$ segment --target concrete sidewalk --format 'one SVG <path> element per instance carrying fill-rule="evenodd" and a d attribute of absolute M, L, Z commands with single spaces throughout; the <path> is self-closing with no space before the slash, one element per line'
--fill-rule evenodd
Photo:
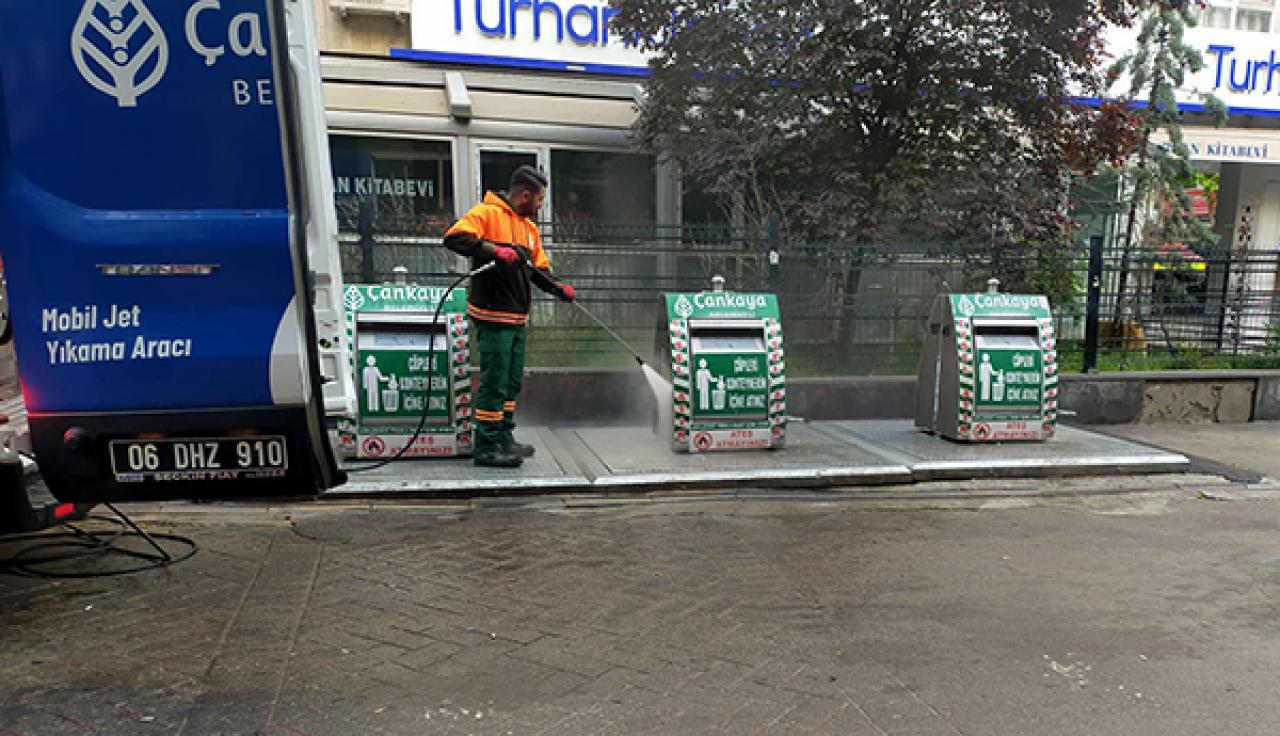
<path fill-rule="evenodd" d="M 1221 473 L 1245 482 L 1280 482 L 1280 422 L 1256 422 L 1245 424 L 1143 425 L 1126 425 L 1107 427 L 1103 430 L 1109 434 L 1187 455 L 1192 458 L 1194 468 L 1209 472 Z"/>
<path fill-rule="evenodd" d="M 907 419 L 796 423 L 788 428 L 788 444 L 784 450 L 698 454 L 676 453 L 647 427 L 551 429 L 536 427 L 519 430 L 520 438 L 535 447 L 538 453 L 519 470 L 477 468 L 467 458 L 402 461 L 365 473 L 353 473 L 350 482 L 325 494 L 331 497 L 383 497 L 581 492 L 602 492 L 742 486 L 770 488 L 812 488 L 909 483 L 945 479 L 973 479 L 1184 472 L 1189 465 L 1183 456 L 1077 428 L 1063 427 L 1054 439 L 1041 443 L 966 445 L 919 433 Z"/>

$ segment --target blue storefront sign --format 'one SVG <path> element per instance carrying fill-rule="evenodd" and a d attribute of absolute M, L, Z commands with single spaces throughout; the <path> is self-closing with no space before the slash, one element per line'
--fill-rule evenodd
<path fill-rule="evenodd" d="M 89 428 L 88 435 L 104 437 L 127 425 L 137 433 L 255 431 L 243 410 L 260 410 L 271 416 L 273 432 L 306 434 L 305 408 L 310 404 L 305 314 L 309 311 L 290 211 L 289 160 L 282 105 L 274 10 L 269 0 L 84 0 L 44 3 L 0 1 L 0 233 L 22 382 L 37 441 L 41 422 L 84 426 L 86 415 L 153 413 L 155 426 L 133 421 Z M 110 455 L 105 440 L 79 452 L 87 468 L 90 453 L 109 466 Z M 98 468 L 119 483 L 156 481 L 154 472 L 144 477 Z M 305 436 L 287 440 L 296 465 L 306 456 Z M 180 430 L 193 411 L 207 412 L 208 421 Z M 162 416 L 183 415 L 172 427 Z"/>
<path fill-rule="evenodd" d="M 1203 68 L 1189 74 L 1176 91 L 1179 107 L 1188 112 L 1198 113 L 1206 111 L 1203 94 L 1211 94 L 1225 104 L 1232 116 L 1280 117 L 1280 51 L 1275 34 L 1203 27 L 1188 27 L 1182 42 L 1202 56 Z M 1137 48 L 1138 27 L 1123 28 L 1114 26 L 1107 28 L 1105 48 L 1108 56 L 1116 60 Z M 1108 97 L 1122 97 L 1130 91 L 1132 80 L 1126 76 L 1113 81 L 1108 90 Z"/>
<path fill-rule="evenodd" d="M 412 49 L 392 49 L 392 56 L 409 59 L 545 69 L 631 76 L 648 76 L 648 57 L 631 38 L 615 30 L 611 24 L 619 12 L 606 0 L 414 0 L 412 10 Z"/>

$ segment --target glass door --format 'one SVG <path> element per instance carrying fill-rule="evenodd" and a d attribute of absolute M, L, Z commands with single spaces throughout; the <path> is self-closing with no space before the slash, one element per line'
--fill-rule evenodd
<path fill-rule="evenodd" d="M 508 145 L 483 143 L 476 146 L 476 155 L 474 159 L 476 163 L 475 180 L 477 184 L 476 201 L 482 201 L 487 192 L 505 192 L 509 185 L 511 176 L 519 166 L 528 164 L 548 171 L 548 153 L 545 147 L 522 145 Z M 551 196 L 549 191 L 543 207 L 536 219 L 541 223 L 549 222 L 550 218 Z"/>

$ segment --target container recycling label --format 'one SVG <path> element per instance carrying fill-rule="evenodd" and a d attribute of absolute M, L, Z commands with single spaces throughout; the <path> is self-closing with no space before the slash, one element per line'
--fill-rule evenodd
<path fill-rule="evenodd" d="M 1041 353 L 1037 350 L 986 349 L 980 348 L 977 353 L 977 403 L 979 411 L 1006 408 L 1024 408 L 1038 412 L 1041 404 L 1044 378 Z"/>
<path fill-rule="evenodd" d="M 449 352 L 443 349 L 432 355 L 427 352 L 382 351 L 374 349 L 361 351 L 359 358 L 362 366 L 360 370 L 360 415 L 366 419 L 383 418 L 420 418 L 427 408 L 428 396 L 430 401 L 429 417 L 450 417 L 450 387 L 448 367 Z"/>
<path fill-rule="evenodd" d="M 750 416 L 762 417 L 767 412 L 768 384 L 766 360 L 764 355 L 705 354 L 698 357 L 693 379 L 694 413 L 700 418 Z"/>

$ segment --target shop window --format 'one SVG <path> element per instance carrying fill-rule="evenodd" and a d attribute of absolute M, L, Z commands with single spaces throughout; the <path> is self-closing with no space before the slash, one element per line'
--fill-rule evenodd
<path fill-rule="evenodd" d="M 1273 11 L 1276 6 L 1275 0 L 1217 0 L 1201 8 L 1197 22 L 1202 28 L 1231 29 L 1254 32 L 1271 32 Z"/>
<path fill-rule="evenodd" d="M 1199 21 L 1199 25 L 1206 28 L 1231 29 L 1231 24 L 1232 11 L 1230 8 L 1216 7 L 1209 7 L 1201 10 Z"/>
<path fill-rule="evenodd" d="M 407 268 L 411 278 L 418 279 L 449 270 L 455 257 L 438 243 L 455 217 L 455 194 L 453 190 L 452 149 L 450 142 L 351 135 L 330 135 L 330 143 L 334 190 L 344 276 L 350 282 L 374 283 L 392 278 L 399 267 Z"/>
<path fill-rule="evenodd" d="M 556 240 L 562 242 L 647 238 L 653 236 L 656 223 L 656 189 L 655 158 L 649 155 L 600 151 L 552 150 L 550 156 L 553 233 Z"/>
<path fill-rule="evenodd" d="M 1260 32 L 1269 32 L 1271 28 L 1271 12 L 1267 11 L 1251 10 L 1246 10 L 1242 9 L 1237 11 L 1236 22 L 1236 29 L 1240 30 Z"/>
<path fill-rule="evenodd" d="M 718 243 L 731 242 L 735 233 L 733 213 L 735 209 L 732 203 L 723 195 L 708 191 L 686 177 L 683 183 L 681 194 L 682 231 L 684 241 L 694 243 Z M 736 219 L 740 222 L 741 218 L 740 213 Z"/>
<path fill-rule="evenodd" d="M 532 152 L 517 152 L 482 150 L 480 154 L 481 170 L 481 193 L 496 192 L 506 192 L 510 185 L 511 179 L 517 169 L 523 165 L 538 167 L 537 154 Z"/>
<path fill-rule="evenodd" d="M 449 142 L 363 136 L 331 135 L 330 143 L 335 195 L 340 230 L 352 232 L 371 229 L 376 234 L 431 238 L 440 237 L 453 222 L 455 210 L 452 170 L 452 148 Z"/>
<path fill-rule="evenodd" d="M 725 226 L 730 225 L 730 213 L 733 207 L 720 195 L 706 190 L 686 180 L 681 195 L 683 224 L 690 227 Z"/>

